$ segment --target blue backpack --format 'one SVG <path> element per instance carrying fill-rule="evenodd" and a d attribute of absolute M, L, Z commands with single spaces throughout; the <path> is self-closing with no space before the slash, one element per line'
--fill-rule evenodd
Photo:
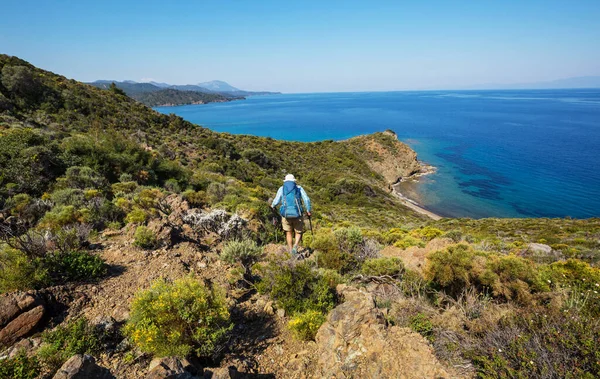
<path fill-rule="evenodd" d="M 301 217 L 302 213 L 303 213 L 301 193 L 295 182 L 291 181 L 286 181 L 283 186 L 282 203 L 279 211 L 282 217 L 289 218 L 296 218 Z"/>

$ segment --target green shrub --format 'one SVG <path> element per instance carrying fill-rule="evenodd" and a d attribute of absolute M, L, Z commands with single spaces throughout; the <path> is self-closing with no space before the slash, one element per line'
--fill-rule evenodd
<path fill-rule="evenodd" d="M 220 257 L 225 261 L 231 264 L 239 263 L 247 270 L 255 263 L 256 263 L 262 254 L 262 248 L 257 245 L 255 241 L 247 239 L 241 240 L 234 240 L 226 242 L 222 250 Z"/>
<path fill-rule="evenodd" d="M 70 251 L 68 252 L 59 252 L 48 255 L 44 260 L 44 264 L 48 271 L 54 282 L 85 281 L 96 279 L 104 276 L 107 272 L 107 267 L 103 260 L 98 256 L 84 251 Z"/>
<path fill-rule="evenodd" d="M 394 244 L 399 241 L 403 239 L 406 236 L 407 232 L 399 228 L 394 228 L 387 231 L 382 234 L 382 239 L 384 240 L 380 241 L 387 244 Z"/>
<path fill-rule="evenodd" d="M 63 206 L 71 205 L 77 208 L 83 207 L 85 198 L 83 190 L 79 189 L 71 188 L 65 188 L 57 190 L 50 194 L 50 200 L 56 205 L 65 205 Z"/>
<path fill-rule="evenodd" d="M 372 276 L 383 276 L 385 275 L 395 277 L 399 277 L 403 273 L 404 269 L 404 265 L 402 261 L 398 258 L 392 257 L 384 257 L 380 258 L 366 259 L 362 266 L 361 271 L 363 275 Z"/>
<path fill-rule="evenodd" d="M 393 245 L 401 249 L 405 249 L 412 246 L 425 247 L 425 243 L 422 239 L 409 235 L 407 235 L 400 240 L 394 243 Z"/>
<path fill-rule="evenodd" d="M 82 214 L 75 207 L 71 205 L 65 206 L 61 205 L 54 207 L 51 211 L 47 212 L 41 220 L 39 226 L 53 231 L 57 231 L 62 228 L 66 226 L 71 225 L 78 223 L 82 220 Z"/>
<path fill-rule="evenodd" d="M 540 275 L 542 283 L 546 283 L 553 288 L 565 288 L 571 292 L 576 292 L 583 295 L 585 301 L 583 311 L 590 312 L 593 317 L 600 316 L 600 269 L 596 267 L 592 267 L 587 263 L 574 258 L 569 260 L 560 262 L 555 262 L 549 265 L 545 265 L 540 268 Z"/>
<path fill-rule="evenodd" d="M 101 335 L 99 331 L 83 317 L 64 326 L 59 326 L 53 330 L 42 333 L 42 344 L 38 352 L 39 358 L 53 370 L 57 369 L 67 360 L 75 354 L 94 354 L 100 351 L 102 347 Z"/>
<path fill-rule="evenodd" d="M 416 238 L 418 238 L 426 242 L 431 240 L 442 235 L 444 233 L 442 230 L 428 226 L 417 229 L 410 231 L 410 235 Z"/>
<path fill-rule="evenodd" d="M 21 350 L 13 358 L 3 358 L 0 362 L 0 379 L 37 379 L 41 372 L 41 366 L 37 356 L 28 357 L 26 351 Z"/>
<path fill-rule="evenodd" d="M 47 270 L 41 264 L 39 259 L 30 259 L 21 251 L 5 246 L 0 248 L 0 293 L 10 292 L 16 290 L 25 290 L 35 288 L 41 286 L 49 281 Z"/>
<path fill-rule="evenodd" d="M 164 280 L 157 280 L 150 289 L 141 291 L 136 294 L 131 306 L 131 315 L 124 329 L 125 333 L 135 345 L 143 351 L 158 356 L 177 356 L 184 357 L 193 352 L 202 356 L 210 355 L 221 342 L 223 338 L 231 328 L 228 310 L 223 292 L 216 288 L 207 288 L 199 281 L 192 277 L 187 277 L 169 283 Z"/>
<path fill-rule="evenodd" d="M 136 228 L 134 236 L 134 245 L 140 247 L 144 249 L 150 250 L 155 248 L 158 246 L 158 242 L 153 232 L 149 230 L 146 226 L 140 226 Z"/>
<path fill-rule="evenodd" d="M 104 184 L 105 180 L 100 174 L 89 167 L 72 166 L 67 169 L 65 177 L 65 183 L 67 187 L 74 188 L 84 189 L 89 188 L 100 188 Z"/>
<path fill-rule="evenodd" d="M 164 184 L 164 187 L 167 191 L 175 193 L 177 193 L 181 192 L 181 188 L 178 181 L 176 179 L 170 178 L 172 179 L 168 179 Z"/>
<path fill-rule="evenodd" d="M 314 340 L 316 334 L 320 326 L 325 322 L 326 318 L 321 312 L 314 310 L 309 310 L 305 312 L 298 314 L 289 321 L 288 326 L 296 337 L 305 341 Z"/>
<path fill-rule="evenodd" d="M 448 238 L 453 240 L 453 242 L 457 243 L 461 242 L 463 235 L 461 231 L 459 230 L 452 230 L 450 231 L 449 231 L 444 234 L 443 235 L 444 238 Z"/>
<path fill-rule="evenodd" d="M 255 265 L 255 269 L 262 278 L 257 284 L 258 292 L 270 294 L 280 307 L 290 314 L 302 313 L 308 310 L 314 310 L 325 314 L 335 306 L 337 299 L 331 276 L 312 269 L 308 262 L 293 264 L 282 262 L 272 261 L 262 265 Z"/>
<path fill-rule="evenodd" d="M 347 253 L 353 253 L 357 251 L 360 247 L 363 242 L 363 238 L 362 233 L 360 228 L 356 227 L 351 227 L 347 228 L 343 228 L 339 229 L 334 232 L 334 236 L 337 244 L 340 250 Z"/>
<path fill-rule="evenodd" d="M 207 204 L 207 199 L 206 192 L 202 191 L 199 191 L 187 190 L 182 193 L 182 198 L 188 202 L 192 207 L 201 207 Z"/>
<path fill-rule="evenodd" d="M 426 315 L 422 313 L 419 313 L 410 318 L 409 323 L 410 328 L 421 335 L 431 341 L 433 337 L 433 326 L 432 321 L 428 319 Z"/>
<path fill-rule="evenodd" d="M 477 370 L 478 377 L 485 378 L 594 378 L 600 377 L 600 362 L 598 355 L 597 343 L 600 338 L 600 328 L 597 320 L 590 320 L 575 314 L 534 312 L 527 309 L 526 313 L 502 322 L 498 326 L 487 331 L 468 354 L 473 361 Z"/>
<path fill-rule="evenodd" d="M 492 295 L 496 297 L 502 297 L 508 300 L 514 299 L 522 303 L 528 303 L 530 299 L 530 292 L 542 289 L 545 287 L 540 278 L 539 273 L 533 262 L 523 258 L 512 255 L 500 256 L 493 254 L 487 255 L 486 269 L 482 272 L 477 274 L 477 280 L 480 285 L 488 287 L 492 289 Z"/>
<path fill-rule="evenodd" d="M 147 219 L 147 213 L 143 210 L 141 209 L 136 207 L 130 212 L 129 212 L 125 218 L 125 221 L 128 223 L 140 224 L 144 223 Z"/>
<path fill-rule="evenodd" d="M 425 277 L 443 288 L 447 289 L 454 294 L 458 294 L 464 288 L 470 285 L 472 281 L 471 271 L 474 265 L 475 253 L 473 249 L 468 245 L 464 244 L 460 244 L 450 246 L 443 250 L 437 251 L 429 255 L 427 265 L 425 271 Z"/>

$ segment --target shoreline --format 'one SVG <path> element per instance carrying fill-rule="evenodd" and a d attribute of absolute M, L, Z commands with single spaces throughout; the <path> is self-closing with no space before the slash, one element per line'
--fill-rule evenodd
<path fill-rule="evenodd" d="M 443 217 L 425 208 L 415 201 L 407 197 L 397 190 L 396 186 L 405 181 L 409 180 L 418 181 L 419 177 L 435 173 L 437 169 L 433 166 L 429 165 L 422 162 L 419 162 L 422 168 L 417 172 L 405 178 L 401 178 L 397 183 L 391 185 L 392 192 L 401 202 L 405 206 L 436 221 L 442 219 Z"/>

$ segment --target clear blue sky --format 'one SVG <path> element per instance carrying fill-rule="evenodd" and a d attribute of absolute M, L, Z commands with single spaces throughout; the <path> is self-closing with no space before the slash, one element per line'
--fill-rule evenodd
<path fill-rule="evenodd" d="M 575 76 L 600 75 L 600 0 L 430 1 L 224 1 L 197 0 L 193 1 L 59 1 L 1 0 L 0 52 L 18 56 L 38 66 L 81 81 L 104 79 L 141 81 L 149 79 L 176 84 L 185 84 L 220 79 L 242 89 L 295 92 L 350 91 L 456 88 L 485 83 L 517 83 L 542 81 Z"/>

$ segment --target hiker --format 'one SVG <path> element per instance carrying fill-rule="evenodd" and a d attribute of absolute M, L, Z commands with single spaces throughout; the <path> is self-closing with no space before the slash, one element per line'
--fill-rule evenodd
<path fill-rule="evenodd" d="M 286 233 L 287 244 L 290 252 L 294 257 L 298 253 L 304 229 L 303 211 L 305 210 L 309 218 L 311 215 L 311 205 L 310 200 L 303 188 L 297 184 L 294 175 L 289 174 L 285 177 L 283 186 L 279 188 L 275 198 L 271 205 L 274 210 L 276 206 L 281 203 L 279 212 L 282 217 L 282 223 L 283 229 Z M 295 231 L 295 243 L 293 243 L 294 235 Z"/>

